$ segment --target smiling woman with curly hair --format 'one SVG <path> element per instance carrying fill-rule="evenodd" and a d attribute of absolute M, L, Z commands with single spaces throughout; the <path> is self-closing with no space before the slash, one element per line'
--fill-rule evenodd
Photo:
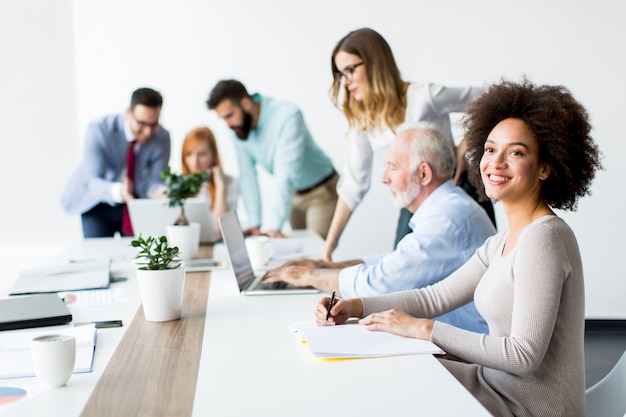
<path fill-rule="evenodd" d="M 586 111 L 563 86 L 537 86 L 525 80 L 520 83 L 504 81 L 492 86 L 471 105 L 464 121 L 471 173 L 474 183 L 486 197 L 501 201 L 510 230 L 490 237 L 469 261 L 445 279 L 429 287 L 374 297 L 341 300 L 334 305 L 326 322 L 328 297 L 317 305 L 316 319 L 320 325 L 340 324 L 350 317 L 364 317 L 360 322 L 369 329 L 387 331 L 407 337 L 431 340 L 451 356 L 461 360 L 440 359 L 442 363 L 492 414 L 499 416 L 585 416 L 584 319 L 584 283 L 582 262 L 576 238 L 570 227 L 554 213 L 553 208 L 574 210 L 579 197 L 590 194 L 590 184 L 601 165 L 599 151 L 589 134 L 591 128 Z M 477 309 L 488 323 L 489 335 L 472 332 L 430 319 L 463 305 L 473 300 Z"/>
<path fill-rule="evenodd" d="M 498 123 L 507 118 L 516 118 L 522 120 L 533 133 L 539 145 L 539 159 L 551 166 L 551 174 L 542 184 L 542 197 L 549 206 L 556 209 L 575 210 L 578 198 L 590 193 L 590 185 L 594 177 L 595 170 L 599 167 L 599 154 L 597 146 L 589 135 L 591 128 L 586 110 L 571 95 L 565 87 L 544 85 L 536 86 L 524 79 L 520 84 L 507 81 L 491 86 L 487 92 L 471 103 L 464 120 L 464 126 L 467 130 L 465 140 L 468 146 L 467 157 L 471 160 L 478 160 L 482 157 L 485 140 L 491 131 Z M 470 179 L 480 194 L 485 195 L 478 163 L 470 164 L 469 173 Z"/>

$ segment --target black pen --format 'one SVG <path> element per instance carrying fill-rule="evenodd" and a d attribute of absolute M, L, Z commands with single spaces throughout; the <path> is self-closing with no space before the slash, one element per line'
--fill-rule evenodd
<path fill-rule="evenodd" d="M 330 299 L 327 313 L 326 318 L 325 320 L 328 321 L 328 319 L 330 316 L 330 312 L 333 306 L 335 299 L 335 295 L 336 295 L 335 291 L 333 291 Z"/>
<path fill-rule="evenodd" d="M 94 324 L 97 329 L 120 327 L 123 325 L 122 320 L 110 320 L 108 321 L 84 322 L 75 323 L 74 326 L 81 326 L 89 324 Z"/>

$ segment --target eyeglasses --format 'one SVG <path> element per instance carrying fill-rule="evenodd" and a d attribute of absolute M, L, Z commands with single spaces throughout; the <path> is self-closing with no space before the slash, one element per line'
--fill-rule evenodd
<path fill-rule="evenodd" d="M 354 72 L 355 72 L 356 68 L 364 64 L 364 62 L 360 62 L 345 67 L 343 71 L 336 71 L 335 74 L 335 78 L 336 82 L 341 83 L 344 78 L 345 80 L 346 81 L 352 81 Z"/>
<path fill-rule="evenodd" d="M 156 130 L 159 126 L 159 124 L 158 120 L 155 122 L 151 123 L 139 120 L 133 114 L 132 117 L 135 122 L 141 130 L 148 128 L 151 130 Z"/>

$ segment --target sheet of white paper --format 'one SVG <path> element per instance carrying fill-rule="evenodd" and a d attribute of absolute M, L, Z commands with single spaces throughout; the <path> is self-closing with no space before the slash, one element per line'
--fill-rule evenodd
<path fill-rule="evenodd" d="M 334 326 L 311 326 L 300 322 L 292 327 L 296 327 L 301 337 L 305 340 L 310 351 L 317 357 L 334 358 L 344 358 L 390 356 L 417 354 L 440 354 L 444 352 L 430 341 L 404 337 L 381 331 L 371 331 L 358 324 L 350 324 Z"/>
<path fill-rule="evenodd" d="M 270 241 L 273 247 L 272 261 L 284 261 L 307 257 L 305 250 L 305 242 L 303 239 L 293 238 L 271 238 Z"/>
<path fill-rule="evenodd" d="M 52 329 L 32 331 L 6 331 L 0 332 L 0 379 L 35 376 L 31 361 L 30 346 L 31 339 L 38 336 L 50 334 L 69 334 L 75 336 L 76 340 L 76 359 L 74 373 L 91 372 L 96 341 L 96 329 L 94 323 L 82 326 L 65 328 L 61 329 Z"/>

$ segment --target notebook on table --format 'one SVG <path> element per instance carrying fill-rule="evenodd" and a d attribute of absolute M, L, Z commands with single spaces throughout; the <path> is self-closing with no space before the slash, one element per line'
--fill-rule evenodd
<path fill-rule="evenodd" d="M 57 294 L 39 294 L 1 299 L 0 300 L 0 330 L 12 330 L 37 327 L 60 325 L 68 323 L 72 320 L 72 315 L 67 307 Z"/>
<path fill-rule="evenodd" d="M 135 236 L 161 236 L 166 235 L 166 226 L 174 224 L 181 211 L 180 207 L 168 207 L 167 200 L 161 199 L 134 199 L 127 202 L 130 217 Z M 190 198 L 185 201 L 184 205 L 185 215 L 190 223 L 196 222 L 200 224 L 200 243 L 213 243 L 219 238 L 214 228 L 212 214 L 207 200 L 195 198 Z"/>
<path fill-rule="evenodd" d="M 104 289 L 109 287 L 110 279 L 110 258 L 97 258 L 89 261 L 74 262 L 33 268 L 23 269 L 20 273 L 10 292 L 10 295 L 18 295 L 40 293 L 48 293 L 66 291 L 71 291 L 93 289 Z"/>
<path fill-rule="evenodd" d="M 230 211 L 218 218 L 218 222 L 222 233 L 222 238 L 226 246 L 228 254 L 237 283 L 241 294 L 248 295 L 302 294 L 309 294 L 322 292 L 320 290 L 310 287 L 298 287 L 287 284 L 283 282 L 267 284 L 261 283 L 262 278 L 265 271 L 260 271 L 256 274 L 251 265 L 248 253 L 245 244 L 245 238 L 239 220 L 235 211 Z"/>

